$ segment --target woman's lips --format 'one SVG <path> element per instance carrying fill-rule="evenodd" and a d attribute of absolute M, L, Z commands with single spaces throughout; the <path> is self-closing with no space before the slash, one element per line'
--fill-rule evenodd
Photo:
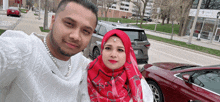
<path fill-rule="evenodd" d="M 117 61 L 113 60 L 109 60 L 109 62 L 113 64 L 117 63 Z"/>

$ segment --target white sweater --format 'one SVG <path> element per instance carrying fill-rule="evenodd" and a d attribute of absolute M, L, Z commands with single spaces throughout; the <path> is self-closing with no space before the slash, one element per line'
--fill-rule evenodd
<path fill-rule="evenodd" d="M 6 31 L 0 38 L 0 82 L 1 98 L 1 102 L 77 102 L 77 95 L 80 99 L 78 91 L 79 91 L 79 86 L 82 81 L 82 76 L 86 75 L 86 68 L 90 61 L 84 57 L 81 53 L 79 53 L 71 57 L 72 71 L 69 77 L 65 77 L 61 69 L 58 69 L 54 63 L 48 55 L 45 47 L 42 41 L 32 33 L 30 36 L 20 31 Z"/>

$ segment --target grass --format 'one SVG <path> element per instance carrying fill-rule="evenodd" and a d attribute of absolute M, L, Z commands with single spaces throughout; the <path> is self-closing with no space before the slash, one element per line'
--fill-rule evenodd
<path fill-rule="evenodd" d="M 42 33 L 43 32 L 50 32 L 50 30 L 43 30 L 43 27 L 39 27 Z"/>
<path fill-rule="evenodd" d="M 0 35 L 6 31 L 7 30 L 4 30 L 0 29 Z"/>
<path fill-rule="evenodd" d="M 20 9 L 20 12 L 23 13 L 27 13 L 26 10 L 28 9 Z"/>
<path fill-rule="evenodd" d="M 200 46 L 192 44 L 189 44 L 191 45 L 184 43 L 186 42 L 177 41 L 169 39 L 159 37 L 147 34 L 147 36 L 149 39 L 153 39 L 159 41 L 160 41 L 171 44 L 187 48 L 194 50 L 195 50 L 206 53 L 218 56 L 220 56 L 220 51 L 218 50 L 213 49 Z"/>
<path fill-rule="evenodd" d="M 107 18 L 107 21 L 114 22 L 118 22 L 118 20 L 122 23 L 136 23 L 136 20 L 127 19 L 123 18 Z M 101 17 L 98 17 L 98 20 L 101 20 Z M 104 16 L 102 19 L 103 20 L 105 20 Z M 139 21 L 140 23 L 140 20 Z"/>
<path fill-rule="evenodd" d="M 168 33 L 172 33 L 172 24 L 168 24 L 160 25 L 162 24 L 157 24 L 157 28 L 156 31 L 158 31 Z M 155 24 L 144 24 L 143 23 L 142 28 L 152 30 L 156 29 L 155 28 Z M 179 32 L 179 25 L 175 24 L 174 25 L 174 34 L 178 34 Z M 140 26 L 139 24 L 138 26 Z"/>
<path fill-rule="evenodd" d="M 162 32 L 168 33 L 172 33 L 172 24 L 168 24 L 160 25 L 162 24 L 157 24 L 157 29 L 155 30 Z M 122 23 L 136 23 L 136 20 L 127 19 L 123 18 L 107 18 L 107 21 L 114 22 L 118 22 L 118 20 Z M 156 29 L 155 28 L 155 24 L 142 24 L 142 28 L 152 30 Z M 174 25 L 174 34 L 178 34 L 179 32 L 179 25 L 175 24 Z M 99 17 L 98 20 L 101 20 L 101 17 Z M 102 19 L 103 20 L 105 20 L 104 16 Z M 140 23 L 140 19 L 138 22 Z M 145 23 L 145 21 L 142 22 Z M 140 24 L 137 25 L 140 26 Z"/>
<path fill-rule="evenodd" d="M 38 14 L 33 14 L 36 16 L 38 16 Z"/>

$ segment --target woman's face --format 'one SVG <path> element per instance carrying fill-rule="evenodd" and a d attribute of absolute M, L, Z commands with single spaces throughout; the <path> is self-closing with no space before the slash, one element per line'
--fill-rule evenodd
<path fill-rule="evenodd" d="M 113 37 L 110 37 L 107 41 L 104 46 L 104 48 L 102 52 L 102 59 L 104 63 L 108 68 L 113 69 L 117 69 L 124 65 L 125 61 L 126 61 L 126 57 L 125 50 L 124 46 L 120 38 L 115 36 L 111 36 Z"/>

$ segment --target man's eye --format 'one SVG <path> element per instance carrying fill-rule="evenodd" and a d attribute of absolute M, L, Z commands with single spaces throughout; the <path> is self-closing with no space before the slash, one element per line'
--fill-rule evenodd
<path fill-rule="evenodd" d="M 117 49 L 119 50 L 117 51 L 124 52 L 124 50 L 122 49 Z"/>
<path fill-rule="evenodd" d="M 90 33 L 90 32 L 86 30 L 82 30 L 84 31 L 84 34 L 89 35 Z"/>
<path fill-rule="evenodd" d="M 65 22 L 65 24 L 69 27 L 73 27 L 73 24 L 68 22 Z"/>

